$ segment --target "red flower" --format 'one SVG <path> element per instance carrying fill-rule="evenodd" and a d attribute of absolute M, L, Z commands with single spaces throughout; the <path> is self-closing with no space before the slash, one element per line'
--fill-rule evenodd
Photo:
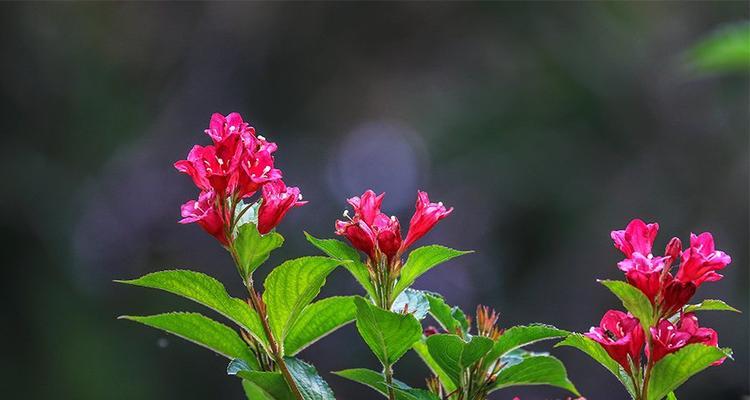
<path fill-rule="evenodd" d="M 726 267 L 731 261 L 730 256 L 721 251 L 715 250 L 714 241 L 712 234 L 705 231 L 699 235 L 691 234 L 690 247 L 682 253 L 682 262 L 676 275 L 676 279 L 682 282 L 693 282 L 697 288 L 705 281 L 717 281 L 724 277 L 716 272 Z"/>
<path fill-rule="evenodd" d="M 348 221 L 337 220 L 335 224 L 336 234 L 346 237 L 352 245 L 352 246 L 368 255 L 371 259 L 375 259 L 375 248 L 376 238 L 370 227 L 362 220 L 355 215 L 355 217 Z M 348 216 L 347 212 L 344 216 Z"/>
<path fill-rule="evenodd" d="M 657 362 L 665 356 L 678 350 L 686 345 L 691 337 L 689 333 L 680 330 L 678 326 L 673 325 L 670 321 L 663 319 L 658 323 L 656 327 L 651 327 L 650 330 L 652 337 L 653 351 L 647 347 L 646 352 L 647 357 L 651 357 L 653 362 Z"/>
<path fill-rule="evenodd" d="M 718 336 L 715 330 L 709 328 L 699 327 L 697 318 L 692 312 L 681 316 L 676 325 L 665 319 L 661 320 L 656 327 L 650 328 L 653 346 L 653 353 L 647 347 L 646 352 L 647 357 L 653 357 L 652 361 L 657 362 L 668 354 L 675 352 L 688 344 L 699 343 L 710 346 L 718 346 Z M 717 365 L 722 364 L 725 358 L 722 358 L 711 365 Z"/>
<path fill-rule="evenodd" d="M 400 230 L 400 224 L 397 218 L 394 216 L 388 217 L 386 214 L 380 213 L 375 216 L 372 225 L 373 231 L 376 235 L 378 247 L 388 258 L 390 262 L 397 255 L 402 243 L 402 238 Z"/>
<path fill-rule="evenodd" d="M 363 193 L 361 197 L 354 196 L 346 201 L 354 208 L 355 215 L 359 215 L 362 220 L 368 225 L 372 225 L 379 214 L 381 214 L 380 209 L 385 193 L 381 193 L 380 195 L 376 195 L 372 190 L 368 190 Z"/>
<path fill-rule="evenodd" d="M 681 282 L 678 280 L 672 278 L 671 274 L 667 275 L 662 293 L 662 300 L 660 310 L 661 315 L 667 317 L 672 315 L 681 309 L 690 299 L 695 293 L 697 288 L 696 285 L 691 282 Z"/>
<path fill-rule="evenodd" d="M 668 256 L 670 258 L 669 265 L 673 262 L 679 260 L 682 252 L 682 244 L 679 238 L 673 237 L 666 246 L 665 251 L 665 256 Z"/>
<path fill-rule="evenodd" d="M 639 219 L 633 219 L 627 226 L 625 230 L 611 231 L 611 237 L 614 242 L 615 247 L 624 253 L 626 257 L 630 258 L 633 253 L 637 252 L 645 256 L 651 254 L 653 243 L 658 231 L 659 227 L 658 223 L 653 223 L 647 224 L 643 221 Z"/>
<path fill-rule="evenodd" d="M 174 165 L 177 170 L 189 175 L 199 189 L 206 191 L 212 190 L 222 198 L 235 196 L 239 198 L 250 197 L 266 182 L 281 179 L 281 171 L 274 168 L 274 160 L 272 154 L 278 147 L 273 143 L 267 142 L 262 136 L 255 136 L 255 130 L 242 120 L 240 114 L 232 113 L 225 117 L 220 114 L 214 114 L 206 132 L 215 144 L 206 146 L 194 146 L 185 160 L 177 161 Z"/>
<path fill-rule="evenodd" d="M 423 329 L 423 334 L 426 338 L 427 337 L 440 333 L 438 329 L 435 327 L 430 325 L 426 328 Z"/>
<path fill-rule="evenodd" d="M 274 160 L 272 153 L 276 151 L 277 145 L 271 142 L 267 142 L 264 137 L 260 136 L 256 137 L 251 134 L 247 134 L 242 137 L 245 148 L 244 155 L 240 161 L 241 167 L 243 173 L 238 174 L 238 191 L 241 198 L 250 196 L 258 190 L 265 183 L 281 179 L 282 175 L 281 170 L 274 168 Z"/>
<path fill-rule="evenodd" d="M 640 363 L 641 353 L 645 339 L 643 330 L 638 319 L 627 313 L 615 310 L 610 310 L 603 316 L 599 327 L 592 327 L 589 332 L 584 335 L 600 343 L 610 356 L 616 361 L 629 373 L 631 372 L 630 364 L 628 360 L 629 358 L 635 366 Z"/>
<path fill-rule="evenodd" d="M 221 143 L 227 139 L 241 136 L 246 133 L 255 134 L 255 129 L 250 127 L 248 123 L 244 122 L 240 114 L 235 112 L 231 112 L 226 117 L 219 113 L 214 113 L 211 117 L 209 128 L 205 130 L 205 133 L 217 144 Z"/>
<path fill-rule="evenodd" d="M 371 190 L 367 190 L 362 196 L 349 198 L 347 202 L 353 207 L 355 214 L 347 221 L 337 220 L 335 225 L 337 234 L 346 237 L 353 246 L 367 254 L 371 260 L 376 260 L 379 254 L 385 255 L 390 263 L 395 262 L 407 247 L 420 238 L 428 231 L 441 219 L 448 215 L 453 209 L 446 210 L 442 203 L 430 203 L 426 192 L 419 192 L 415 210 L 405 242 L 402 238 L 399 220 L 395 217 L 386 215 L 380 211 L 384 193 L 377 195 Z M 348 210 L 343 215 L 349 217 Z"/>
<path fill-rule="evenodd" d="M 258 213 L 258 229 L 261 234 L 265 234 L 269 232 L 279 224 L 285 215 L 291 208 L 304 205 L 307 201 L 301 201 L 302 197 L 299 188 L 295 187 L 288 187 L 280 180 L 276 180 L 265 184 L 262 189 L 262 201 Z"/>
<path fill-rule="evenodd" d="M 692 312 L 681 316 L 679 323 L 681 329 L 691 335 L 690 339 L 688 340 L 688 344 L 699 343 L 709 346 L 713 346 L 718 347 L 718 335 L 716 331 L 710 328 L 701 327 L 699 326 L 697 317 Z M 727 357 L 724 357 L 711 364 L 715 366 L 722 364 Z"/>
<path fill-rule="evenodd" d="M 228 240 L 225 234 L 225 225 L 224 220 L 221 215 L 216 209 L 216 196 L 214 192 L 210 191 L 200 193 L 198 200 L 190 200 L 181 206 L 181 214 L 183 218 L 178 222 L 185 224 L 197 222 L 204 230 L 216 238 L 224 246 L 228 245 Z"/>
<path fill-rule="evenodd" d="M 435 226 L 437 222 L 446 217 L 453 211 L 454 208 L 446 209 L 442 202 L 435 203 L 431 203 L 427 193 L 422 191 L 418 191 L 418 196 L 415 204 L 416 210 L 411 219 L 408 232 L 406 238 L 401 246 L 402 252 L 423 236 Z"/>
<path fill-rule="evenodd" d="M 661 288 L 661 282 L 662 272 L 665 266 L 665 257 L 647 257 L 638 252 L 634 252 L 631 257 L 618 263 L 618 267 L 626 273 L 626 278 L 629 283 L 638 288 L 654 303 L 655 299 Z"/>

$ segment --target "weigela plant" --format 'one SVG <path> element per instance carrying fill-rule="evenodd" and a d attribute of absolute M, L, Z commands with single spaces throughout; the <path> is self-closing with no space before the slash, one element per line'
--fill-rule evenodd
<path fill-rule="evenodd" d="M 356 320 L 357 331 L 381 364 L 382 372 L 361 368 L 338 371 L 339 376 L 367 385 L 391 400 L 484 400 L 493 391 L 519 385 L 550 385 L 579 396 L 562 363 L 548 353 L 527 351 L 524 347 L 540 341 L 565 339 L 558 344 L 579 347 L 608 368 L 620 379 L 635 399 L 659 400 L 694 373 L 729 356 L 728 350 L 718 348 L 716 331 L 700 326 L 693 312 L 708 309 L 734 309 L 715 299 L 695 305 L 686 305 L 700 284 L 722 278 L 717 272 L 731 261 L 727 255 L 714 249 L 711 234 L 692 235 L 690 247 L 683 251 L 679 239 L 670 241 L 664 256 L 654 256 L 651 250 L 658 226 L 635 220 L 623 231 L 612 232 L 613 239 L 626 258 L 617 265 L 626 273 L 627 282 L 604 281 L 623 301 L 628 312 L 609 310 L 599 325 L 583 336 L 542 324 L 500 328 L 498 312 L 479 305 L 473 319 L 438 294 L 410 287 L 419 277 L 434 267 L 469 252 L 436 245 L 411 248 L 454 209 L 431 201 L 426 192 L 418 191 L 414 212 L 404 238 L 399 220 L 380 211 L 384 196 L 371 190 L 347 200 L 353 209 L 334 223 L 335 233 L 347 240 L 319 239 L 307 234 L 307 240 L 327 255 L 291 259 L 272 269 L 261 286 L 254 281 L 254 273 L 285 240 L 275 229 L 291 209 L 305 204 L 297 187 L 287 187 L 273 157 L 277 146 L 259 134 L 237 114 L 214 114 L 205 132 L 213 144 L 193 146 L 185 159 L 175 163 L 175 168 L 190 177 L 200 193 L 181 207 L 182 224 L 196 223 L 226 249 L 246 289 L 241 298 L 230 295 L 222 283 L 206 274 L 185 270 L 160 271 L 120 283 L 162 290 L 197 302 L 231 321 L 233 328 L 196 312 L 174 312 L 155 315 L 120 317 L 169 332 L 228 358 L 227 374 L 240 378 L 248 400 L 332 400 L 335 394 L 312 365 L 298 358 L 299 352 L 340 327 Z M 423 388 L 412 388 L 394 377 L 394 364 L 412 349 L 432 372 Z M 342 265 L 363 288 L 363 296 L 335 296 L 315 301 L 329 274 Z M 679 267 L 674 277 L 669 268 L 679 262 Z"/>
<path fill-rule="evenodd" d="M 563 388 L 578 395 L 561 361 L 545 353 L 532 353 L 521 348 L 539 340 L 564 338 L 569 333 L 547 325 L 532 325 L 509 328 L 506 333 L 497 326 L 498 314 L 483 305 L 477 308 L 475 330 L 471 332 L 471 320 L 458 307 L 449 307 L 440 295 L 410 288 L 417 278 L 439 264 L 469 252 L 455 250 L 437 245 L 429 245 L 415 249 L 406 254 L 407 250 L 453 211 L 442 204 L 431 202 L 427 193 L 419 191 L 406 237 L 402 239 L 399 220 L 380 211 L 385 194 L 376 195 L 374 191 L 368 190 L 360 196 L 347 199 L 355 213 L 344 212 L 345 219 L 335 222 L 335 233 L 345 237 L 352 247 L 334 239 L 321 240 L 308 235 L 309 241 L 331 257 L 346 262 L 345 266 L 366 291 L 367 297 L 356 299 L 356 324 L 360 335 L 381 363 L 383 373 L 361 368 L 338 371 L 338 375 L 367 385 L 390 399 L 442 399 L 473 400 L 486 399 L 489 393 L 509 386 L 546 384 Z M 434 374 L 427 382 L 426 389 L 412 388 L 394 378 L 393 366 L 410 348 L 415 351 Z M 431 326 L 423 330 L 420 321 L 429 315 L 439 324 L 442 332 Z"/>
<path fill-rule="evenodd" d="M 626 257 L 617 265 L 625 274 L 626 281 L 602 281 L 622 302 L 627 311 L 607 310 L 597 327 L 582 335 L 571 335 L 557 345 L 572 346 L 582 350 L 604 366 L 618 378 L 633 399 L 646 400 L 676 399 L 675 390 L 691 376 L 710 366 L 720 365 L 731 353 L 731 349 L 718 347 L 718 334 L 713 329 L 699 326 L 695 312 L 705 310 L 738 311 L 720 300 L 705 300 L 697 304 L 688 304 L 698 288 L 704 283 L 720 280 L 723 276 L 718 273 L 732 261 L 726 253 L 715 249 L 713 236 L 709 233 L 691 234 L 689 247 L 683 250 L 680 239 L 672 238 L 667 244 L 664 255 L 654 255 L 652 249 L 660 225 L 636 219 L 630 222 L 625 230 L 618 230 L 611 233 L 614 244 Z"/>
<path fill-rule="evenodd" d="M 274 230 L 289 210 L 305 204 L 298 188 L 286 186 L 282 180 L 282 172 L 274 166 L 273 153 L 278 147 L 257 134 L 236 112 L 225 116 L 214 113 L 206 132 L 214 144 L 193 146 L 186 159 L 175 163 L 175 169 L 190 176 L 200 192 L 197 200 L 188 201 L 181 208 L 182 218 L 179 223 L 197 223 L 228 251 L 247 290 L 244 300 L 230 296 L 220 282 L 205 274 L 184 270 L 161 271 L 122 283 L 158 289 L 187 298 L 214 310 L 237 325 L 238 331 L 198 313 L 170 313 L 148 316 L 126 316 L 122 317 L 164 330 L 208 348 L 230 359 L 228 373 L 242 378 L 245 391 L 249 398 L 297 399 L 334 398 L 331 390 L 312 366 L 294 357 L 300 351 L 326 334 L 354 318 L 353 297 L 336 297 L 313 302 L 331 271 L 342 263 L 329 257 L 305 257 L 285 262 L 273 270 L 265 280 L 263 293 L 256 287 L 252 275 L 283 242 L 283 237 Z M 256 202 L 249 201 L 259 190 L 261 196 Z"/>

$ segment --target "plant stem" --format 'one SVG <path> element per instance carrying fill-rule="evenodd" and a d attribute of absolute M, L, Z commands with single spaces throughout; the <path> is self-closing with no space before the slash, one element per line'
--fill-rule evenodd
<path fill-rule="evenodd" d="M 384 374 L 386 383 L 388 387 L 388 396 L 389 400 L 395 400 L 395 393 L 393 387 L 392 388 L 393 382 L 393 370 L 391 365 L 384 365 Z"/>
<path fill-rule="evenodd" d="M 281 353 L 280 347 L 274 338 L 268 320 L 265 306 L 261 304 L 260 299 L 254 287 L 252 276 L 248 276 L 244 282 L 249 294 L 249 303 L 258 314 L 266 337 L 268 339 L 271 355 L 296 399 L 300 400 L 304 399 L 296 383 L 290 373 Z M 230 243 L 229 249 L 232 257 L 239 271 L 240 270 L 238 256 L 233 244 L 234 243 Z"/>
<path fill-rule="evenodd" d="M 259 298 L 253 286 L 252 278 L 248 278 L 247 283 L 248 292 L 254 309 L 258 312 L 264 332 L 269 341 L 269 345 L 272 355 L 284 378 L 295 396 L 299 400 L 304 400 L 295 381 L 294 381 L 281 354 L 280 348 L 273 336 L 268 322 L 267 315 L 265 311 L 265 307 L 259 304 Z"/>
<path fill-rule="evenodd" d="M 645 374 L 643 382 L 641 398 L 644 400 L 648 399 L 648 386 L 651 375 L 652 368 L 654 363 L 650 360 L 649 360 L 646 367 Z"/>

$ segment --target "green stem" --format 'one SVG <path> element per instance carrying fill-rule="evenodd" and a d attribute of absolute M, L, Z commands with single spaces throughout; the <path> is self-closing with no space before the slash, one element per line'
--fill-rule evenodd
<path fill-rule="evenodd" d="M 389 400 L 395 400 L 395 393 L 393 387 L 393 370 L 391 365 L 384 365 L 384 374 L 386 383 L 388 387 L 388 396 Z"/>
<path fill-rule="evenodd" d="M 248 291 L 250 304 L 258 314 L 266 337 L 268 339 L 271 355 L 276 363 L 293 394 L 297 400 L 304 400 L 304 399 L 296 383 L 291 375 L 283 358 L 280 347 L 274 338 L 269 324 L 265 307 L 260 304 L 259 300 L 260 298 L 254 288 L 252 276 L 248 276 L 245 280 L 245 285 Z M 229 246 L 230 253 L 239 271 L 239 258 L 232 242 Z"/>

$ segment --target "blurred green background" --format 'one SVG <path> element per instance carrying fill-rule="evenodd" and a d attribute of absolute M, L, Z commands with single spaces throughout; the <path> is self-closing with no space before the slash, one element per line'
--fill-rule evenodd
<path fill-rule="evenodd" d="M 457 209 L 425 241 L 478 252 L 430 272 L 416 286 L 442 292 L 450 302 L 471 310 L 478 301 L 500 310 L 502 326 L 539 321 L 582 332 L 618 303 L 594 278 L 621 278 L 608 232 L 637 217 L 662 223 L 657 248 L 673 236 L 709 230 L 733 260 L 722 281 L 702 287 L 698 298 L 723 298 L 746 314 L 706 313 L 700 320 L 718 331 L 721 345 L 735 348 L 736 359 L 690 380 L 678 394 L 681 399 L 741 399 L 748 394 L 748 180 L 749 82 L 747 69 L 722 50 L 687 50 L 717 30 L 748 18 L 747 2 L 454 3 L 5 3 L 0 6 L 0 33 L 3 145 L 0 150 L 3 185 L 0 208 L 4 262 L 1 385 L 6 399 L 240 399 L 240 383 L 225 375 L 226 360 L 183 341 L 114 317 L 200 307 L 165 294 L 111 283 L 168 267 L 187 267 L 215 275 L 240 294 L 229 257 L 196 226 L 178 226 L 179 204 L 197 195 L 190 182 L 171 167 L 195 143 L 208 143 L 202 132 L 212 112 L 240 111 L 262 134 L 281 145 L 276 159 L 290 184 L 299 185 L 311 204 L 290 214 L 280 227 L 288 243 L 270 262 L 317 252 L 302 237 L 302 230 L 328 238 L 347 198 L 369 188 L 387 192 L 384 209 L 408 221 L 418 187 Z M 374 392 L 326 373 L 331 370 L 378 365 L 350 325 L 301 354 L 323 373 L 340 399 L 376 399 Z M 581 391 L 590 399 L 625 399 L 625 394 L 605 370 L 572 349 L 555 349 Z M 398 377 L 419 386 L 428 372 L 412 353 L 397 365 Z M 560 391 L 540 387 L 498 392 L 494 399 L 563 397 Z M 352 278 L 340 270 L 329 279 L 324 295 L 359 292 Z M 748 50 L 740 39 L 734 50 Z"/>

